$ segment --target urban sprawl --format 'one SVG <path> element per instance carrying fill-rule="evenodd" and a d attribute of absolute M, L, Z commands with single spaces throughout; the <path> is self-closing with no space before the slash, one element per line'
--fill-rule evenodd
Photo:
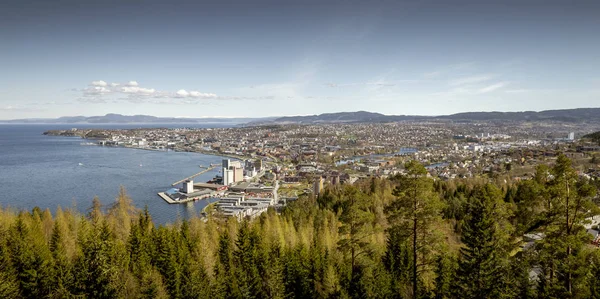
<path fill-rule="evenodd" d="M 527 180 L 531 178 L 537 165 L 550 162 L 561 152 L 573 160 L 581 176 L 600 178 L 600 157 L 596 160 L 593 155 L 600 150 L 600 145 L 580 140 L 579 136 L 600 130 L 600 124 L 549 122 L 505 122 L 483 121 L 479 122 L 423 122 L 318 124 L 314 125 L 283 124 L 226 128 L 192 128 L 89 129 L 74 129 L 63 131 L 47 131 L 48 135 L 78 136 L 91 140 L 83 144 L 109 146 L 118 146 L 150 150 L 167 150 L 193 152 L 227 157 L 221 163 L 205 166 L 205 171 L 214 170 L 219 173 L 209 182 L 194 182 L 192 176 L 174 184 L 174 188 L 158 194 L 169 203 L 179 203 L 207 198 L 219 199 L 205 210 L 205 214 L 239 218 L 254 218 L 273 206 L 279 207 L 303 194 L 319 194 L 327 184 L 351 184 L 362 178 L 387 177 L 404 173 L 403 164 L 409 160 L 416 160 L 425 165 L 430 177 L 442 180 L 448 180 L 478 177 L 493 179 Z"/>

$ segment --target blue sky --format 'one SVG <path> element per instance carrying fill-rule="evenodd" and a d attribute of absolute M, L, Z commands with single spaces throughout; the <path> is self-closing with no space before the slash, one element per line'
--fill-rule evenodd
<path fill-rule="evenodd" d="M 185 117 L 301 115 L 362 110 L 392 114 L 440 115 L 466 111 L 523 111 L 600 106 L 600 1 L 400 1 L 212 1 L 3 1 L 0 21 L 0 119 L 119 113 Z"/>

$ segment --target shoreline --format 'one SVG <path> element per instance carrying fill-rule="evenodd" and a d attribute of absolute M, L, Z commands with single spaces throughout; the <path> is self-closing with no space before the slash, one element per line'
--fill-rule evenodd
<path fill-rule="evenodd" d="M 112 145 L 101 145 L 95 144 L 95 146 L 102 147 L 119 148 L 123 148 L 139 150 L 143 150 L 159 152 L 163 152 L 194 153 L 201 154 L 205 155 L 219 157 L 231 158 L 240 160 L 251 159 L 250 157 L 247 157 L 230 154 L 224 154 L 216 152 L 209 151 L 203 150 L 198 150 L 194 151 L 177 149 L 164 149 L 166 150 L 147 148 L 139 147 Z M 81 138 L 84 139 L 86 138 Z"/>
<path fill-rule="evenodd" d="M 204 150 L 195 150 L 171 149 L 156 149 L 140 147 L 129 146 L 117 145 L 101 145 L 96 143 L 88 146 L 108 147 L 117 148 L 124 148 L 131 149 L 152 151 L 161 152 L 170 152 L 168 151 L 177 152 L 183 152 L 196 153 L 210 156 L 221 157 L 236 159 L 240 160 L 253 159 L 250 157 L 241 156 L 233 154 L 226 154 L 212 151 Z M 92 137 L 88 138 L 83 136 L 75 135 L 64 135 L 46 134 L 42 134 L 46 136 L 57 137 L 62 137 L 79 138 L 85 140 L 91 140 L 95 141 L 104 140 L 101 138 Z"/>

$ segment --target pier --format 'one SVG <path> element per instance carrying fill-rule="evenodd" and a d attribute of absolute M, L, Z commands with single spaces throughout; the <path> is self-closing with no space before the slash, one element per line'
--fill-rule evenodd
<path fill-rule="evenodd" d="M 158 195 L 160 197 L 168 203 L 171 204 L 180 204 L 184 203 L 197 201 L 213 197 L 214 196 L 213 192 L 207 194 L 203 194 L 198 196 L 193 197 L 189 197 L 184 199 L 175 200 L 168 195 L 164 192 L 159 192 Z"/>
<path fill-rule="evenodd" d="M 175 186 L 186 181 L 186 180 L 190 180 L 195 177 L 205 173 L 212 170 L 216 168 L 219 164 L 211 164 L 209 167 L 205 167 L 201 166 L 201 168 L 206 168 L 206 169 L 200 172 L 188 177 L 173 183 L 172 186 Z"/>

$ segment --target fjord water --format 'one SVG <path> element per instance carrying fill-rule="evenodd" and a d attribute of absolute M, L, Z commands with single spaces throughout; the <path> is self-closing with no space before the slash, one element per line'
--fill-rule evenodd
<path fill-rule="evenodd" d="M 198 165 L 207 165 L 211 163 L 220 163 L 221 157 L 195 153 L 152 151 L 123 148 L 80 145 L 87 140 L 76 137 L 59 137 L 41 135 L 45 130 L 79 128 L 133 128 L 144 127 L 139 125 L 0 125 L 0 206 L 29 210 L 37 206 L 43 209 L 49 208 L 54 214 L 57 207 L 68 208 L 74 207 L 82 213 L 87 212 L 94 196 L 98 196 L 104 206 L 108 206 L 113 203 L 121 185 L 125 187 L 135 206 L 142 210 L 147 205 L 155 223 L 163 224 L 175 221 L 179 218 L 187 218 L 198 214 L 206 204 L 206 201 L 177 205 L 169 205 L 160 198 L 157 193 L 168 189 L 172 183 L 201 171 Z M 195 178 L 199 181 L 207 181 L 215 175 L 215 170 Z M 146 127 L 160 127 L 153 124 Z"/>

